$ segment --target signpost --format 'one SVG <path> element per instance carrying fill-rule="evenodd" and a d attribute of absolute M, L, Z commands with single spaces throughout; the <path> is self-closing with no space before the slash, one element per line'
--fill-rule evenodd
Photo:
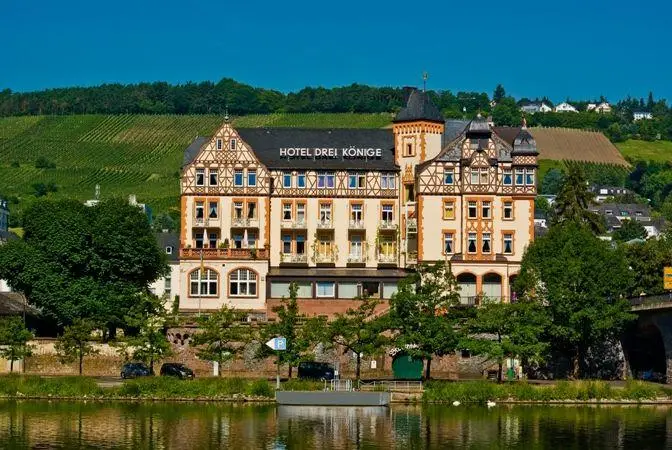
<path fill-rule="evenodd" d="M 670 291 L 670 298 L 672 298 L 672 267 L 664 267 L 663 279 L 664 285 L 664 289 Z"/>
<path fill-rule="evenodd" d="M 276 352 L 276 358 L 277 356 L 276 365 L 276 390 L 280 390 L 280 351 L 285 351 L 287 347 L 286 346 L 286 338 L 282 337 L 275 337 L 266 342 L 267 346 Z"/>

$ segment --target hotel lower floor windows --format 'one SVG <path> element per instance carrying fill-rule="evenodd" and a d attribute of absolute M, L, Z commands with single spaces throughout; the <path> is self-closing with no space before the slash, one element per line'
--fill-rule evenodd
<path fill-rule="evenodd" d="M 335 282 L 327 281 L 316 281 L 316 297 L 335 297 Z"/>
<path fill-rule="evenodd" d="M 218 281 L 218 275 L 214 270 L 208 269 L 203 270 L 197 269 L 190 273 L 190 296 L 209 296 L 213 297 L 218 295 L 217 289 Z"/>
<path fill-rule="evenodd" d="M 239 269 L 232 271 L 229 275 L 229 296 L 238 296 L 242 297 L 249 296 L 257 296 L 257 275 L 254 271 L 247 269 Z"/>

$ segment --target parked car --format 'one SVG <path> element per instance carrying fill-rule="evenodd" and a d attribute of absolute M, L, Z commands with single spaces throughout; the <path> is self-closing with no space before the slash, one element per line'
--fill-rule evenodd
<path fill-rule="evenodd" d="M 298 377 L 301 379 L 332 380 L 334 379 L 335 370 L 333 365 L 326 363 L 310 361 L 306 362 L 301 362 L 298 367 Z"/>
<path fill-rule="evenodd" d="M 121 378 L 124 379 L 140 377 L 145 376 L 151 376 L 152 374 L 149 368 L 145 364 L 141 363 L 127 363 L 122 366 L 121 373 Z"/>
<path fill-rule="evenodd" d="M 183 364 L 179 363 L 165 363 L 161 366 L 160 373 L 161 376 L 172 376 L 177 377 L 181 379 L 193 379 L 195 375 L 194 374 L 193 370 L 189 368 Z"/>

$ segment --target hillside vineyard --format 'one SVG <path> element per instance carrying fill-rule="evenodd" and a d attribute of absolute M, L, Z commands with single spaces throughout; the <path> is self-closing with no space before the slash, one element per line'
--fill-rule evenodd
<path fill-rule="evenodd" d="M 397 282 L 418 263 L 449 261 L 461 288 L 461 301 L 467 305 L 477 302 L 479 293 L 505 302 L 516 296 L 512 288 L 525 248 L 533 238 L 538 153 L 535 141 L 524 126 L 511 142 L 499 136 L 481 116 L 457 130 L 446 131 L 444 118 L 423 91 L 413 90 L 389 129 L 340 129 L 242 128 L 226 122 L 210 137 L 199 137 L 186 149 L 181 174 L 181 204 L 179 281 L 180 309 L 184 312 L 215 310 L 225 304 L 247 311 L 250 315 L 273 317 L 272 308 L 289 295 L 290 282 L 297 283 L 300 309 L 306 314 L 329 316 L 355 306 L 355 298 L 365 295 L 383 299 L 381 309 L 397 289 Z"/>

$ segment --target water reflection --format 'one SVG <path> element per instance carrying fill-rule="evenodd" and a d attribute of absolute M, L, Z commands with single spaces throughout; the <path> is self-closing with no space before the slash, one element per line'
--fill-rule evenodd
<path fill-rule="evenodd" d="M 289 449 L 366 449 L 383 448 L 412 449 L 464 448 L 485 449 L 495 448 L 532 449 L 551 448 L 574 449 L 622 449 L 631 448 L 648 449 L 672 447 L 672 410 L 667 407 L 636 406 L 624 407 L 515 407 L 499 406 L 495 408 L 442 406 L 375 408 L 342 408 L 232 405 L 193 403 L 121 403 L 15 402 L 0 402 L 0 448 L 65 448 L 70 449 L 101 448 L 198 449 L 219 448 L 280 450 Z"/>

